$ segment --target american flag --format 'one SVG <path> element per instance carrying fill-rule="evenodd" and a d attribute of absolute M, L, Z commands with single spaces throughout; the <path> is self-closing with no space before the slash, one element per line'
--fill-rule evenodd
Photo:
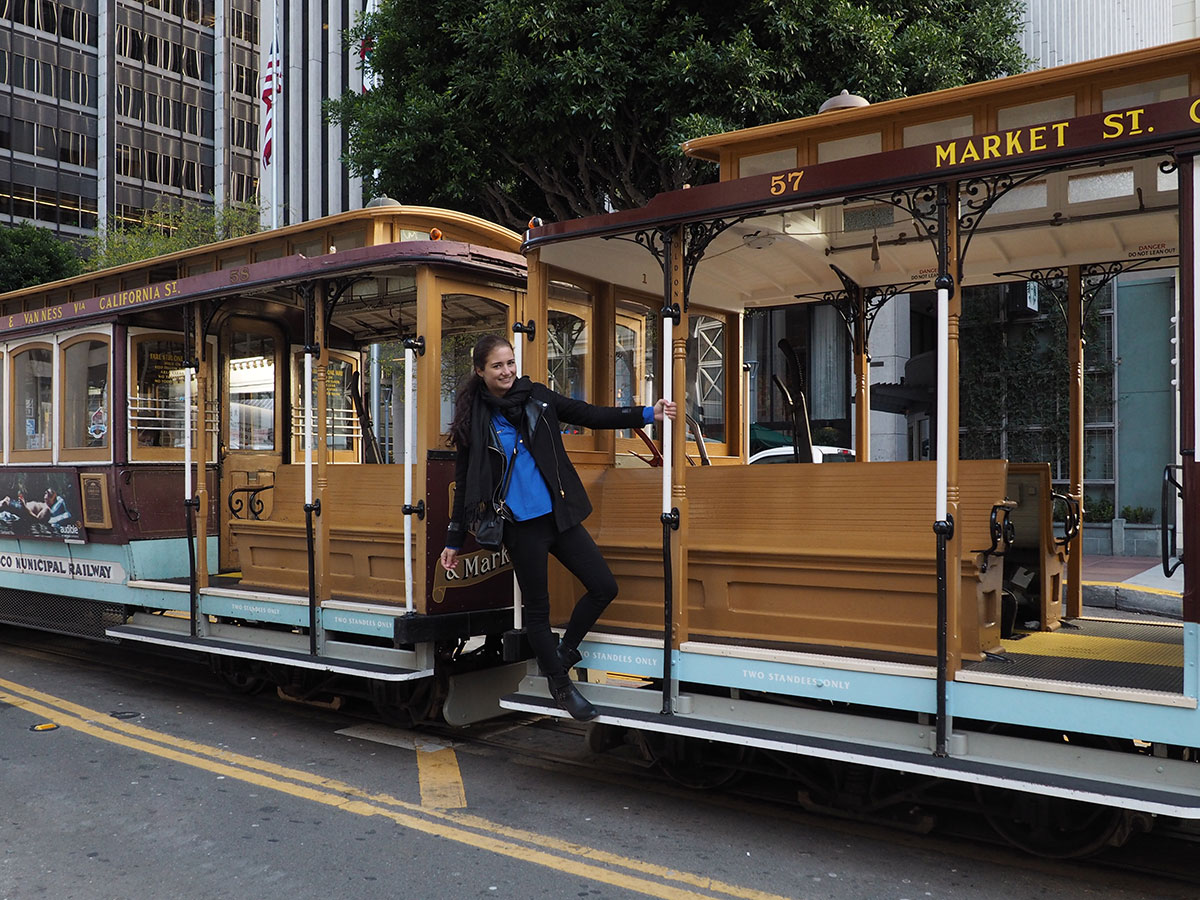
<path fill-rule="evenodd" d="M 373 38 L 367 37 L 361 42 L 359 51 L 361 68 L 363 73 L 363 81 L 361 92 L 364 94 L 373 89 L 377 80 L 377 76 L 370 67 L 370 62 L 373 51 Z"/>
<path fill-rule="evenodd" d="M 282 92 L 282 69 L 279 57 L 278 38 L 272 40 L 264 71 L 261 98 L 264 108 L 264 134 L 262 156 L 264 167 L 270 166 L 272 161 L 274 106 L 275 96 Z"/>
<path fill-rule="evenodd" d="M 381 79 L 371 66 L 371 59 L 374 49 L 374 36 L 365 36 L 359 46 L 360 65 L 363 80 L 361 90 L 364 94 L 377 87 Z M 378 13 L 378 0 L 367 0 L 364 12 L 365 16 L 370 17 Z"/>

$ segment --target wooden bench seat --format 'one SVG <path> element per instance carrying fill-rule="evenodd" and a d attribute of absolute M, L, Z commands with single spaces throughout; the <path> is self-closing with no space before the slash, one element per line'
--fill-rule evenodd
<path fill-rule="evenodd" d="M 404 603 L 404 577 L 402 497 L 402 469 L 394 466 L 330 466 L 326 498 L 321 515 L 330 531 L 330 591 L 334 596 L 369 600 L 375 603 Z M 302 465 L 281 466 L 276 475 L 270 519 L 233 521 L 230 528 L 238 547 L 243 586 L 285 588 L 300 593 L 308 593 L 308 565 L 303 496 L 304 474 Z"/>
<path fill-rule="evenodd" d="M 1061 618 L 1066 548 L 1057 544 L 1053 528 L 1053 488 L 1049 463 L 1010 463 L 1008 471 L 1008 497 L 1017 503 L 1010 515 L 1015 534 L 1012 548 L 1008 552 L 1008 560 L 1029 567 L 1036 575 L 1028 589 L 1038 601 L 1039 628 L 1044 631 L 1055 630 L 1061 625 Z"/>
<path fill-rule="evenodd" d="M 685 476 L 690 507 L 688 573 L 689 635 L 723 640 L 816 645 L 931 657 L 936 647 L 936 539 L 932 531 L 935 464 L 907 463 L 688 468 Z M 616 576 L 622 592 L 601 621 L 615 627 L 662 630 L 662 576 L 659 471 L 616 468 L 594 476 L 591 491 L 597 510 L 587 522 Z M 963 659 L 981 659 L 985 651 L 998 648 L 1002 567 L 995 561 L 984 571 L 978 551 L 990 546 L 989 519 L 992 507 L 1006 498 L 1005 461 L 963 461 L 960 465 L 961 600 L 959 640 Z M 564 583 L 565 573 L 557 573 L 554 620 L 564 620 L 576 586 Z"/>

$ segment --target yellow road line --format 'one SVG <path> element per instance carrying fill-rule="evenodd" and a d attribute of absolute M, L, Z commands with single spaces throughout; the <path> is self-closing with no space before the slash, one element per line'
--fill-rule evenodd
<path fill-rule="evenodd" d="M 422 808 L 459 809 L 466 807 L 465 791 L 455 753 L 451 748 L 444 748 L 433 751 L 418 749 L 416 755 L 418 766 Z"/>
<path fill-rule="evenodd" d="M 730 897 L 740 900 L 788 900 L 781 896 L 630 858 L 472 816 L 425 808 L 389 795 L 371 793 L 337 780 L 153 731 L 23 685 L 0 679 L 0 700 L 87 735 L 142 752 L 359 815 L 381 816 L 409 829 L 508 857 L 664 900 L 718 900 Z M 618 867 L 628 871 L 616 872 L 592 863 Z M 708 891 L 702 894 L 688 888 Z M 648 879 L 659 878 L 667 884 Z"/>

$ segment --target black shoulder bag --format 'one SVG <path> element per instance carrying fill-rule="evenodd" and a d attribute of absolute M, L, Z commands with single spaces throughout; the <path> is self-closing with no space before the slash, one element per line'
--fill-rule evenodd
<path fill-rule="evenodd" d="M 514 521 L 511 511 L 506 503 L 507 492 L 515 464 L 518 444 L 515 442 L 513 451 L 509 459 L 501 486 L 492 501 L 479 516 L 476 522 L 475 533 L 476 542 L 482 547 L 489 550 L 499 550 L 502 544 L 505 522 Z"/>

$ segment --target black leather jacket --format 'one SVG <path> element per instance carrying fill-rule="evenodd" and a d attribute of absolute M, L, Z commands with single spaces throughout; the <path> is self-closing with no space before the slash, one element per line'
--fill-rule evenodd
<path fill-rule="evenodd" d="M 601 407 L 561 395 L 534 381 L 530 398 L 525 407 L 529 432 L 528 447 L 551 495 L 556 528 L 561 532 L 583 521 L 592 511 L 591 503 L 576 472 L 567 455 L 561 436 L 561 422 L 597 429 L 637 428 L 644 424 L 644 407 Z M 456 461 L 456 485 L 463 485 L 468 475 L 468 453 L 487 452 L 492 462 L 493 484 L 500 485 L 506 460 L 503 451 L 495 442 L 494 429 L 488 446 L 459 448 Z M 472 522 L 466 521 L 463 501 L 466 491 L 456 489 L 445 546 L 461 548 Z"/>

